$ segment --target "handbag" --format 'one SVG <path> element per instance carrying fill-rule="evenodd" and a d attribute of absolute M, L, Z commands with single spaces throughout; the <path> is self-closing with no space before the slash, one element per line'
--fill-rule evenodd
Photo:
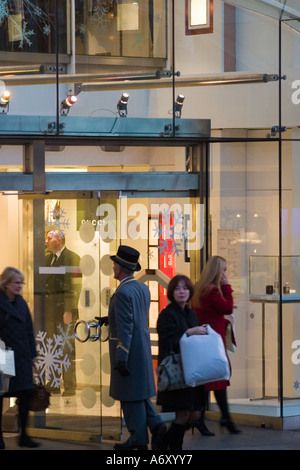
<path fill-rule="evenodd" d="M 0 371 L 0 396 L 1 396 L 8 392 L 9 388 L 9 384 L 10 378 L 9 376 L 5 375 Z"/>
<path fill-rule="evenodd" d="M 180 340 L 180 346 L 183 369 L 185 381 L 188 386 L 193 387 L 207 383 L 223 380 L 229 380 L 230 376 L 230 367 L 223 341 L 221 336 L 208 325 L 207 326 L 207 334 L 203 335 L 193 335 L 189 336 L 185 333 Z"/>
<path fill-rule="evenodd" d="M 226 327 L 225 342 L 227 351 L 230 355 L 230 353 L 234 353 L 236 349 L 236 343 L 234 331 L 234 328 L 231 322 L 229 320 Z"/>
<path fill-rule="evenodd" d="M 31 411 L 37 412 L 46 410 L 49 407 L 50 403 L 50 398 L 51 394 L 50 393 L 45 387 L 45 386 L 40 383 L 38 384 L 34 384 L 34 388 L 32 392 L 30 400 L 29 409 Z"/>
<path fill-rule="evenodd" d="M 157 387 L 158 391 L 162 391 L 182 389 L 187 387 L 184 378 L 181 355 L 178 353 L 171 353 L 165 357 L 158 366 L 156 370 L 157 378 Z"/>

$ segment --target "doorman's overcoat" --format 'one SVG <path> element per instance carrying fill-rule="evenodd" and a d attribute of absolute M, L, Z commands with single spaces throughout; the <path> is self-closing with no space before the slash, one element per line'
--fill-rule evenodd
<path fill-rule="evenodd" d="M 109 323 L 110 335 L 109 344 L 111 367 L 111 373 L 110 394 L 114 399 L 122 401 L 128 401 L 143 400 L 151 397 L 156 394 L 151 353 L 150 336 L 148 328 L 148 318 L 150 303 L 150 293 L 147 286 L 130 277 L 121 282 L 111 299 L 109 309 Z M 129 370 L 129 375 L 124 377 L 115 369 L 116 365 L 118 361 L 125 361 Z"/>

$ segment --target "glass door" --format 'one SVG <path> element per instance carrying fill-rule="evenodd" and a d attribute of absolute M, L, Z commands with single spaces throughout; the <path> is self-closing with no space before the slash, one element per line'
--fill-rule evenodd
<path fill-rule="evenodd" d="M 114 191 L 67 192 L 52 192 L 45 196 L 36 195 L 32 198 L 24 197 L 22 204 L 23 209 L 22 226 L 23 233 L 21 250 L 23 268 L 27 282 L 25 294 L 33 313 L 38 356 L 36 366 L 36 377 L 51 390 L 51 405 L 45 413 L 35 413 L 32 417 L 32 432 L 40 436 L 66 431 L 66 440 L 72 435 L 77 439 L 120 439 L 122 435 L 122 416 L 119 403 L 110 397 L 109 391 L 110 377 L 110 365 L 108 349 L 108 329 L 104 325 L 101 329 L 101 340 L 93 337 L 100 332 L 94 327 L 95 317 L 102 317 L 108 314 L 109 301 L 118 284 L 113 275 L 111 255 L 116 253 L 119 244 L 127 244 L 139 250 L 142 269 L 136 276 L 139 281 L 148 283 L 151 293 L 151 305 L 149 317 L 154 371 L 157 363 L 157 346 L 156 323 L 159 312 L 167 303 L 166 288 L 169 281 L 175 273 L 184 273 L 195 281 L 199 272 L 200 251 L 204 240 L 204 210 L 198 198 L 179 191 L 162 196 L 161 192 L 130 192 L 130 195 Z M 59 259 L 53 260 L 53 253 L 58 249 Z M 78 338 L 74 335 L 78 327 Z"/>
<path fill-rule="evenodd" d="M 50 199 L 23 199 L 23 266 L 27 267 L 28 291 L 32 292 L 32 306 L 38 355 L 35 371 L 36 377 L 51 391 L 51 405 L 45 413 L 35 413 L 32 425 L 41 432 L 58 431 L 77 433 L 78 440 L 107 437 L 119 439 L 121 434 L 121 416 L 119 404 L 109 397 L 109 383 L 110 369 L 108 351 L 108 342 L 94 340 L 80 341 L 75 339 L 75 326 L 80 321 L 88 325 L 93 323 L 95 317 L 107 315 L 110 288 L 109 267 L 109 251 L 110 245 L 106 237 L 101 237 L 101 217 L 98 213 L 99 197 L 98 193 L 52 194 Z M 108 200 L 111 207 L 116 207 L 116 198 Z M 104 195 L 101 204 L 108 203 Z M 107 339 L 107 332 L 103 326 L 103 334 Z M 54 260 L 54 253 L 60 256 Z"/>

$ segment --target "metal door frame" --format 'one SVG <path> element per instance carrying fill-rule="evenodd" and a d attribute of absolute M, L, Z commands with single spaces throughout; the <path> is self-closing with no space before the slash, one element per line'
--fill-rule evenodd
<path fill-rule="evenodd" d="M 33 252 L 35 269 L 34 274 L 34 311 L 39 311 L 43 301 L 42 296 L 43 290 L 42 281 L 37 269 L 38 261 L 44 252 L 44 239 L 39 235 L 44 228 L 44 199 L 65 199 L 94 198 L 99 192 L 119 191 L 123 196 L 127 195 L 131 197 L 183 197 L 192 196 L 199 197 L 200 202 L 205 208 L 205 241 L 200 253 L 200 259 L 191 266 L 194 276 L 200 271 L 208 256 L 209 250 L 209 173 L 209 147 L 207 141 L 191 141 L 176 139 L 172 142 L 160 139 L 150 143 L 147 139 L 126 138 L 126 146 L 140 146 L 144 145 L 186 147 L 186 172 L 154 172 L 132 173 L 81 173 L 71 174 L 55 173 L 45 173 L 45 150 L 48 142 L 37 138 L 24 141 L 21 139 L 24 150 L 23 173 L 5 173 L 0 173 L 0 189 L 3 193 L 12 191 L 21 199 L 33 199 Z M 45 425 L 45 417 L 40 414 L 34 416 L 34 427 L 28 431 L 32 436 L 85 441 L 98 439 L 101 441 L 103 437 L 89 432 L 47 429 Z M 7 144 L 20 145 L 20 141 L 16 141 L 14 137 L 9 137 Z M 87 142 L 83 140 L 79 144 L 84 147 Z M 89 145 L 99 145 L 99 142 L 90 142 Z"/>

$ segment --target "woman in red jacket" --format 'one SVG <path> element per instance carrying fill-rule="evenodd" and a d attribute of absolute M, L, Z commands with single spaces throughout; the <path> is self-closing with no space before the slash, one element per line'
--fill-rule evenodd
<path fill-rule="evenodd" d="M 224 315 L 230 315 L 233 310 L 232 288 L 228 282 L 226 260 L 219 256 L 212 256 L 208 261 L 201 275 L 201 280 L 195 285 L 195 293 L 193 305 L 193 309 L 196 313 L 199 319 L 201 324 L 209 324 L 215 331 L 221 335 L 226 350 L 225 340 L 226 330 L 228 322 Z M 207 391 L 214 391 L 215 397 L 222 415 L 220 425 L 227 428 L 229 432 L 235 434 L 240 432 L 233 423 L 229 413 L 227 398 L 227 381 L 220 381 L 206 384 Z"/>

